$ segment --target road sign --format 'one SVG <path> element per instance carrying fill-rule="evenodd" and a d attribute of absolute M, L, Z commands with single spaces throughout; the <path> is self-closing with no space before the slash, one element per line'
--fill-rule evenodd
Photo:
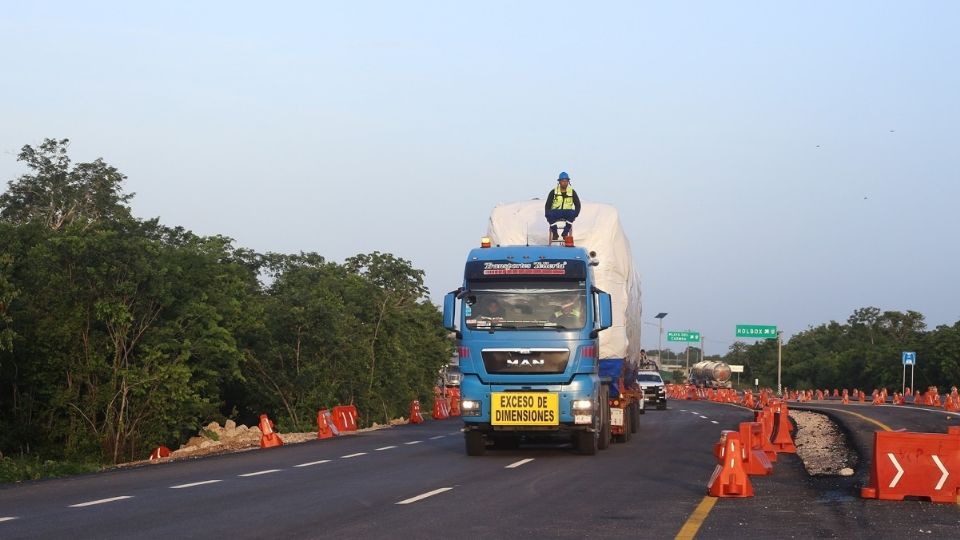
<path fill-rule="evenodd" d="M 731 370 L 732 373 L 743 373 L 744 371 L 744 366 L 742 365 L 738 365 L 730 364 L 729 366 Z"/>
<path fill-rule="evenodd" d="M 904 366 L 908 365 L 912 366 L 916 364 L 916 352 L 912 352 L 904 351 L 902 354 L 902 362 Z"/>
<path fill-rule="evenodd" d="M 677 342 L 697 342 L 701 341 L 700 331 L 667 331 L 667 340 Z"/>
<path fill-rule="evenodd" d="M 777 339 L 777 326 L 759 325 L 736 325 L 736 337 L 740 338 L 757 339 Z"/>

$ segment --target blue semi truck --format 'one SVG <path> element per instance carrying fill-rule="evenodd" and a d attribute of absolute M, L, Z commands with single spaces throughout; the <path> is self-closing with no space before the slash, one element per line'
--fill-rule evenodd
<path fill-rule="evenodd" d="M 628 278 L 635 278 L 626 243 L 613 248 L 608 235 L 594 244 L 610 248 L 610 261 L 590 247 L 549 244 L 545 223 L 541 234 L 530 234 L 521 245 L 494 245 L 494 239 L 507 240 L 511 230 L 522 228 L 538 213 L 542 224 L 542 203 L 532 201 L 494 210 L 488 238 L 467 256 L 463 284 L 444 299 L 444 326 L 456 334 L 461 373 L 461 407 L 467 455 L 482 455 L 489 444 L 507 448 L 517 447 L 521 442 L 544 438 L 569 440 L 579 453 L 592 455 L 615 439 L 625 441 L 638 429 L 638 416 L 643 410 L 642 392 L 635 383 L 635 362 L 627 354 L 624 312 L 632 307 L 639 318 L 639 305 L 627 306 L 627 297 L 639 299 L 638 284 L 607 279 L 616 291 L 605 291 L 597 284 L 603 267 L 608 274 L 618 274 L 615 267 L 628 268 Z M 603 233 L 612 226 L 607 220 L 590 220 L 591 215 L 603 217 L 617 212 L 607 205 L 585 205 L 577 222 L 582 237 L 595 239 L 598 225 Z M 615 335 L 605 341 L 601 336 L 611 330 Z M 614 227 L 622 236 L 617 218 Z M 625 248 L 627 267 L 623 266 Z"/>

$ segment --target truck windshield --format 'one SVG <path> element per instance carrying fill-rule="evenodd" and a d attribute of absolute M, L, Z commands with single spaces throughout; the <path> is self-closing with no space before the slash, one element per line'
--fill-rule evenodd
<path fill-rule="evenodd" d="M 561 329 L 583 329 L 586 319 L 586 297 L 584 281 L 575 282 L 539 283 L 522 283 L 474 284 L 464 297 L 463 309 L 466 327 L 472 330 L 498 330 Z"/>

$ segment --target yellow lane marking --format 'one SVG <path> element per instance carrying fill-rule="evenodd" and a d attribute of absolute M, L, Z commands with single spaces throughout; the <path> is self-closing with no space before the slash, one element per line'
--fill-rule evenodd
<path fill-rule="evenodd" d="M 717 498 L 709 496 L 705 496 L 694 511 L 687 520 L 676 536 L 675 540 L 692 540 L 695 536 L 709 512 L 716 503 Z"/>
<path fill-rule="evenodd" d="M 886 431 L 893 431 L 892 428 L 881 422 L 868 417 L 848 410 L 831 408 L 827 407 L 811 407 L 811 410 L 828 410 L 848 414 L 859 418 L 875 425 Z"/>

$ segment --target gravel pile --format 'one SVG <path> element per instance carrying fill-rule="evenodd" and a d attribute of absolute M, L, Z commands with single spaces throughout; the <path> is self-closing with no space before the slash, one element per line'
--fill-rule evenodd
<path fill-rule="evenodd" d="M 858 456 L 849 443 L 845 434 L 825 415 L 808 411 L 790 410 L 789 415 L 797 423 L 797 429 L 794 435 L 794 442 L 799 456 L 809 474 L 819 476 L 852 476 L 858 461 Z"/>

